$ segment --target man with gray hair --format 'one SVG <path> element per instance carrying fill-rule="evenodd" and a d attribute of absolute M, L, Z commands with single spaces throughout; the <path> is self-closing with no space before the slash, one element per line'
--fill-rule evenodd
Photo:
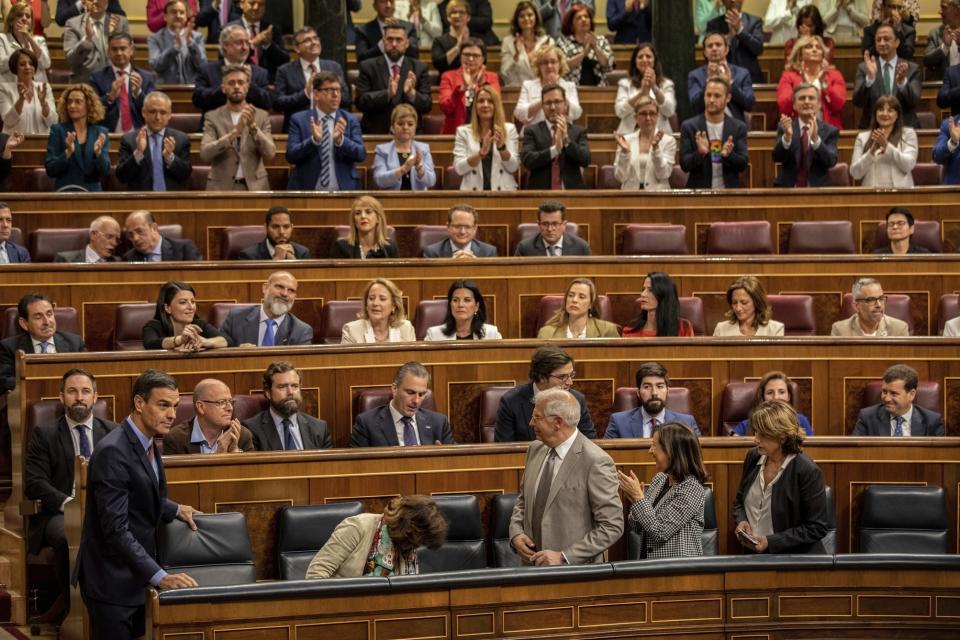
<path fill-rule="evenodd" d="M 158 192 L 178 190 L 186 190 L 192 170 L 189 138 L 185 133 L 168 126 L 172 113 L 172 101 L 166 93 L 154 91 L 144 99 L 142 111 L 144 126 L 124 134 L 121 140 L 116 175 L 131 191 L 153 191 Z"/>
<path fill-rule="evenodd" d="M 821 119 L 821 94 L 818 86 L 805 82 L 796 86 L 793 91 L 793 109 L 798 117 L 792 118 L 786 114 L 782 115 L 778 124 L 777 141 L 772 152 L 774 161 L 781 163 L 781 170 L 774 182 L 775 187 L 808 187 L 828 186 L 830 182 L 829 170 L 837 163 L 838 155 L 837 146 L 839 129 Z"/>
<path fill-rule="evenodd" d="M 243 66 L 248 72 L 249 80 L 246 101 L 258 108 L 269 111 L 272 105 L 272 98 L 268 89 L 269 79 L 267 71 L 263 68 L 256 65 L 250 65 L 246 62 L 250 52 L 250 40 L 248 32 L 242 25 L 232 24 L 225 27 L 220 33 L 219 43 L 223 59 L 206 63 L 199 68 L 192 97 L 193 104 L 204 113 L 226 104 L 227 98 L 222 88 L 223 70 L 225 66 Z"/>
<path fill-rule="evenodd" d="M 619 496 L 616 469 L 611 457 L 576 429 L 580 414 L 580 404 L 572 394 L 561 388 L 553 388 L 538 394 L 530 423 L 538 437 L 528 448 L 521 488 L 511 519 L 509 530 L 512 548 L 520 555 L 522 563 L 534 565 L 585 564 L 602 562 L 605 551 L 620 538 L 623 531 L 623 506 Z"/>
<path fill-rule="evenodd" d="M 832 326 L 831 335 L 837 337 L 886 337 L 909 336 L 909 327 L 904 321 L 885 315 L 886 296 L 879 281 L 873 278 L 866 277 L 857 279 L 852 288 L 852 292 L 854 303 L 857 313 L 847 319 L 835 322 Z"/>
<path fill-rule="evenodd" d="M 438 444 L 456 444 L 448 418 L 442 414 L 424 409 L 422 405 L 429 391 L 430 373 L 423 365 L 411 360 L 400 367 L 391 386 L 392 398 L 388 404 L 370 410 L 358 415 L 352 429 L 350 447 L 401 446 L 405 447 Z"/>
<path fill-rule="evenodd" d="M 104 215 L 98 217 L 92 221 L 89 227 L 89 240 L 84 249 L 59 252 L 55 257 L 54 262 L 75 263 L 100 263 L 118 261 L 122 260 L 114 252 L 121 239 L 122 230 L 119 224 L 112 216 Z"/>
<path fill-rule="evenodd" d="M 313 337 L 313 328 L 292 313 L 298 291 L 298 282 L 292 274 L 286 271 L 278 271 L 271 274 L 262 286 L 262 304 L 232 309 L 220 329 L 230 346 L 252 347 L 257 346 L 289 346 L 311 344 Z"/>

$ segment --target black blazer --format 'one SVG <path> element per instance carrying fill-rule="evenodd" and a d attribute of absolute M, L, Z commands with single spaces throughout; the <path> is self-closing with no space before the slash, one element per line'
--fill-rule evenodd
<path fill-rule="evenodd" d="M 283 44 L 284 31 L 262 18 L 257 27 L 257 33 L 261 33 L 272 26 L 273 30 L 271 41 L 267 44 L 259 47 L 258 66 L 266 70 L 270 83 L 273 83 L 278 68 L 290 61 L 290 56 L 286 48 Z M 227 24 L 227 26 L 232 25 L 244 26 L 241 18 Z M 284 4 L 282 3 L 269 3 L 272 4 Z M 248 62 L 252 63 L 248 57 Z M 251 58 L 253 54 L 251 50 Z"/>
<path fill-rule="evenodd" d="M 384 55 L 378 47 L 383 35 L 378 20 L 375 18 L 363 25 L 354 27 L 355 39 L 356 58 L 358 63 L 373 58 Z M 414 59 L 419 59 L 419 36 L 411 23 L 404 20 L 398 20 L 399 23 L 405 26 L 409 40 L 409 44 L 404 56 Z"/>
<path fill-rule="evenodd" d="M 55 12 L 55 21 L 59 26 L 64 27 L 70 18 L 80 15 L 80 10 L 78 9 L 74 0 L 57 0 Z M 108 5 L 106 10 L 108 14 L 117 14 L 122 16 L 126 16 L 125 12 L 121 6 L 119 0 L 109 0 Z"/>
<path fill-rule="evenodd" d="M 248 428 L 253 435 L 253 446 L 258 451 L 284 451 L 283 443 L 278 434 L 269 410 L 264 410 L 241 423 Z M 332 439 L 326 422 L 299 411 L 296 416 L 301 439 L 305 450 L 332 448 Z"/>
<path fill-rule="evenodd" d="M 775 533 L 767 537 L 769 553 L 826 553 L 822 541 L 827 529 L 826 499 L 822 472 L 816 463 L 801 452 L 793 460 L 773 487 L 772 492 L 771 515 Z M 756 448 L 751 448 L 746 455 L 741 479 L 734 505 L 734 522 L 747 521 L 744 500 L 760 469 L 757 463 L 760 457 Z"/>
<path fill-rule="evenodd" d="M 290 119 L 293 114 L 310 108 L 311 104 L 310 98 L 305 91 L 306 80 L 299 59 L 280 66 L 276 71 L 275 82 L 275 89 L 272 97 L 273 109 L 284 114 L 282 133 L 288 133 Z M 341 86 L 341 99 L 340 108 L 349 111 L 351 107 L 351 92 L 345 80 L 345 74 L 340 64 L 334 61 L 317 58 L 315 62 L 319 71 L 328 71 L 334 73 L 340 78 Z"/>
<path fill-rule="evenodd" d="M 497 413 L 495 432 L 495 442 L 531 441 L 536 439 L 535 434 L 529 423 L 532 417 L 534 407 L 533 382 L 518 386 L 505 393 L 501 398 Z M 583 394 L 573 388 L 568 390 L 578 401 L 582 410 L 577 428 L 587 438 L 595 439 L 597 435 L 595 427 Z"/>
<path fill-rule="evenodd" d="M 890 436 L 890 422 L 892 417 L 880 403 L 861 410 L 851 435 L 858 436 Z M 924 437 L 945 435 L 944 417 L 937 413 L 914 404 L 910 426 L 911 436 Z"/>
<path fill-rule="evenodd" d="M 912 60 L 915 52 L 916 28 L 905 22 L 901 22 L 898 36 L 899 42 L 897 50 L 897 57 L 906 60 Z M 879 21 L 875 21 L 868 25 L 864 28 L 861 43 L 861 52 L 869 50 L 874 57 L 878 56 L 875 45 L 875 35 L 880 23 Z"/>
<path fill-rule="evenodd" d="M 529 171 L 526 189 L 550 190 L 552 186 L 551 176 L 552 162 L 550 155 L 552 141 L 549 126 L 543 121 L 529 126 L 524 129 L 521 159 L 524 167 Z M 586 188 L 582 175 L 582 168 L 589 165 L 591 156 L 586 130 L 571 122 L 568 126 L 568 143 L 559 153 L 561 178 L 565 189 L 582 189 Z"/>
<path fill-rule="evenodd" d="M 347 239 L 338 239 L 331 245 L 330 254 L 330 259 L 360 259 L 360 245 L 350 245 Z M 379 249 L 368 253 L 366 258 L 394 258 L 398 257 L 398 250 L 396 245 L 388 240 L 388 243 Z"/>
<path fill-rule="evenodd" d="M 712 184 L 712 165 L 709 154 L 701 155 L 697 149 L 696 136 L 697 131 L 708 132 L 705 116 L 702 114 L 684 121 L 681 126 L 680 147 L 680 163 L 683 170 L 689 174 L 686 188 L 710 189 Z M 747 145 L 747 128 L 745 123 L 725 115 L 722 132 L 723 142 L 732 136 L 734 143 L 734 149 L 729 156 L 722 161 L 724 183 L 727 188 L 737 188 L 741 186 L 739 174 L 747 168 L 749 160 Z"/>
<path fill-rule="evenodd" d="M 35 353 L 29 333 L 23 332 L 0 341 L 0 383 L 2 387 L 1 391 L 10 391 L 14 389 L 16 381 L 15 372 L 15 356 L 17 349 L 29 354 Z M 81 337 L 74 334 L 57 331 L 53 337 L 54 345 L 57 353 L 86 352 L 86 345 Z"/>
<path fill-rule="evenodd" d="M 350 447 L 400 446 L 388 404 L 357 415 L 352 430 Z M 452 429 L 445 415 L 420 408 L 415 416 L 420 441 L 422 445 L 433 445 L 438 441 L 443 444 L 456 444 L 452 433 Z"/>
<path fill-rule="evenodd" d="M 188 239 L 178 239 L 162 236 L 161 251 L 161 261 L 198 261 L 202 259 L 198 252 L 196 247 L 192 240 Z M 137 249 L 133 248 L 126 252 L 123 256 L 124 261 L 131 262 L 143 262 L 147 260 L 147 256 L 139 252 Z"/>
<path fill-rule="evenodd" d="M 41 511 L 28 518 L 28 541 L 30 553 L 38 553 L 42 545 L 44 530 L 50 518 L 62 512 L 61 508 L 64 502 L 73 492 L 75 451 L 70 428 L 63 416 L 54 424 L 37 425 L 32 431 L 25 459 L 24 476 L 24 495 L 30 500 L 41 500 Z M 104 436 L 119 425 L 114 422 L 93 417 L 93 447 L 97 445 Z"/>
<path fill-rule="evenodd" d="M 542 235 L 538 233 L 535 237 L 529 238 L 518 243 L 514 255 L 528 257 L 546 257 L 546 245 Z M 562 255 L 588 256 L 593 254 L 588 244 L 582 239 L 577 236 L 568 233 L 563 236 L 562 249 Z"/>
<path fill-rule="evenodd" d="M 906 81 L 902 87 L 893 80 L 893 94 L 900 103 L 902 110 L 902 121 L 905 126 L 919 128 L 919 121 L 916 114 L 921 97 L 922 86 L 921 77 L 921 70 L 917 64 L 906 59 L 897 58 L 898 63 L 905 60 L 907 64 Z M 866 130 L 870 125 L 875 103 L 883 94 L 882 66 L 884 62 L 878 58 L 877 63 L 879 68 L 874 82 L 868 87 L 866 83 L 866 66 L 862 61 L 857 67 L 852 98 L 854 105 L 862 109 L 861 117 L 857 127 L 862 130 Z"/>
<path fill-rule="evenodd" d="M 163 349 L 162 344 L 163 339 L 169 337 L 173 337 L 173 332 L 164 330 L 160 320 L 155 318 L 148 321 L 144 326 L 142 330 L 142 340 L 144 349 L 151 350 Z M 202 337 L 207 338 L 224 337 L 222 333 L 214 326 L 196 315 L 191 323 L 198 326 L 201 329 Z"/>
<path fill-rule="evenodd" d="M 932 253 L 928 248 L 922 245 L 916 244 L 914 242 L 910 242 L 907 254 L 927 254 Z M 892 248 L 889 244 L 872 250 L 874 254 L 892 254 Z"/>
<path fill-rule="evenodd" d="M 807 159 L 808 173 L 808 185 L 814 187 L 831 185 L 829 169 L 837 164 L 838 154 L 837 147 L 839 132 L 837 128 L 818 119 L 817 123 L 820 139 L 820 143 L 816 150 L 811 146 Z M 781 169 L 774 181 L 774 185 L 780 187 L 795 187 L 801 159 L 801 126 L 798 118 L 793 118 L 793 132 L 790 147 L 785 149 L 782 144 L 782 127 L 778 125 L 776 142 L 772 152 L 774 161 L 781 163 Z"/>
<path fill-rule="evenodd" d="M 390 99 L 388 90 L 390 74 L 385 57 L 381 55 L 359 63 L 359 71 L 356 83 L 357 97 L 357 107 L 363 114 L 361 129 L 364 134 L 390 134 L 390 119 L 393 109 L 399 104 L 404 103 L 411 104 L 420 116 L 418 130 L 422 131 L 422 116 L 429 113 L 432 107 L 431 86 L 427 67 L 414 57 L 409 56 L 409 52 L 400 61 L 399 78 L 404 79 L 411 70 L 416 76 L 415 96 L 412 102 L 402 91 L 402 80 L 398 92 Z"/>
<path fill-rule="evenodd" d="M 138 128 L 123 135 L 120 142 L 118 163 L 116 169 L 116 175 L 119 181 L 124 183 L 130 190 L 143 191 L 153 191 L 153 167 L 149 144 L 141 162 L 137 162 L 134 155 L 137 145 Z M 175 140 L 173 160 L 168 164 L 164 163 L 164 180 L 167 191 L 186 191 L 192 170 L 190 155 L 190 142 L 186 133 L 167 127 L 164 132 L 164 137 L 171 137 Z"/>
<path fill-rule="evenodd" d="M 265 239 L 257 243 L 246 248 L 239 253 L 237 258 L 241 260 L 270 260 L 272 259 L 267 246 L 267 240 Z M 291 241 L 296 259 L 310 259 L 310 254 L 309 249 L 303 245 Z"/>
<path fill-rule="evenodd" d="M 214 61 L 203 64 L 198 71 L 192 96 L 192 102 L 203 114 L 226 104 L 226 99 L 221 89 L 223 61 Z M 247 102 L 259 108 L 269 111 L 272 106 L 272 98 L 268 88 L 269 78 L 266 70 L 258 66 L 252 66 L 252 75 L 247 97 Z M 203 118 L 201 116 L 201 131 Z"/>
<path fill-rule="evenodd" d="M 764 80 L 757 60 L 763 51 L 764 43 L 762 28 L 762 22 L 759 17 L 746 13 L 741 13 L 742 31 L 731 39 L 727 57 L 727 61 L 748 70 L 754 83 L 762 83 Z M 727 35 L 729 28 L 724 16 L 718 16 L 707 23 L 705 33 L 718 32 Z"/>
<path fill-rule="evenodd" d="M 960 114 L 960 64 L 947 67 L 944 73 L 943 82 L 937 96 L 937 104 L 941 109 L 950 109 L 952 117 Z"/>
<path fill-rule="evenodd" d="M 200 0 L 199 5 L 199 9 L 196 18 L 196 26 L 199 27 L 203 26 L 208 28 L 208 32 L 206 40 L 207 44 L 218 44 L 221 27 L 220 23 L 219 10 L 213 7 L 212 0 Z M 228 11 L 228 22 L 233 22 L 240 19 L 242 16 L 238 2 L 231 2 Z M 119 0 L 111 0 L 111 4 L 115 3 Z"/>

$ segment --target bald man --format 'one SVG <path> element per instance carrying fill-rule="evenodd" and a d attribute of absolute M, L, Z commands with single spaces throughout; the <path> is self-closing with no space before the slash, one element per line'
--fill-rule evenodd
<path fill-rule="evenodd" d="M 115 255 L 115 250 L 121 239 L 122 233 L 120 225 L 113 217 L 105 215 L 97 218 L 92 221 L 89 228 L 89 240 L 84 249 L 59 252 L 55 257 L 55 262 L 78 263 L 99 263 L 120 261 L 120 257 Z"/>
<path fill-rule="evenodd" d="M 199 381 L 193 391 L 193 400 L 195 412 L 195 419 L 174 426 L 163 439 L 163 455 L 235 453 L 254 451 L 252 433 L 233 416 L 233 395 L 229 387 L 220 380 L 211 378 Z"/>
<path fill-rule="evenodd" d="M 125 232 L 133 247 L 122 256 L 126 262 L 197 261 L 202 259 L 193 241 L 188 239 L 180 239 L 164 237 L 160 233 L 158 224 L 151 212 L 144 210 L 137 210 L 129 214 L 125 221 Z"/>

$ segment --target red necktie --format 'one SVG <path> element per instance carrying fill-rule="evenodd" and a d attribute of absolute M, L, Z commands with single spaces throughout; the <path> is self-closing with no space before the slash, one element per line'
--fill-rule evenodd
<path fill-rule="evenodd" d="M 119 77 L 122 81 L 119 97 L 120 124 L 123 132 L 130 132 L 133 128 L 133 122 L 130 104 L 125 71 L 121 70 L 117 72 Z"/>
<path fill-rule="evenodd" d="M 252 51 L 250 59 L 253 65 L 258 65 L 259 61 L 259 46 L 252 46 Z M 250 29 L 251 33 L 251 40 L 256 37 L 257 33 L 257 26 L 252 24 L 251 25 Z"/>
<path fill-rule="evenodd" d="M 798 169 L 796 184 L 797 187 L 808 187 L 808 182 L 809 148 L 810 144 L 809 139 L 809 131 L 807 126 L 803 126 L 800 142 L 801 144 L 800 165 Z"/>
<path fill-rule="evenodd" d="M 393 64 L 391 67 L 391 76 L 394 80 L 398 79 L 400 73 L 400 69 L 398 64 Z"/>

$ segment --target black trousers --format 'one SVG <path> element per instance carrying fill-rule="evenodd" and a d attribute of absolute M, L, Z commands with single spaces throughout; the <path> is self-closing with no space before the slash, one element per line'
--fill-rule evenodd
<path fill-rule="evenodd" d="M 91 635 L 91 640 L 133 640 L 144 635 L 145 631 L 145 605 L 130 606 L 108 603 L 83 596 L 83 600 L 87 608 L 90 621 Z"/>

